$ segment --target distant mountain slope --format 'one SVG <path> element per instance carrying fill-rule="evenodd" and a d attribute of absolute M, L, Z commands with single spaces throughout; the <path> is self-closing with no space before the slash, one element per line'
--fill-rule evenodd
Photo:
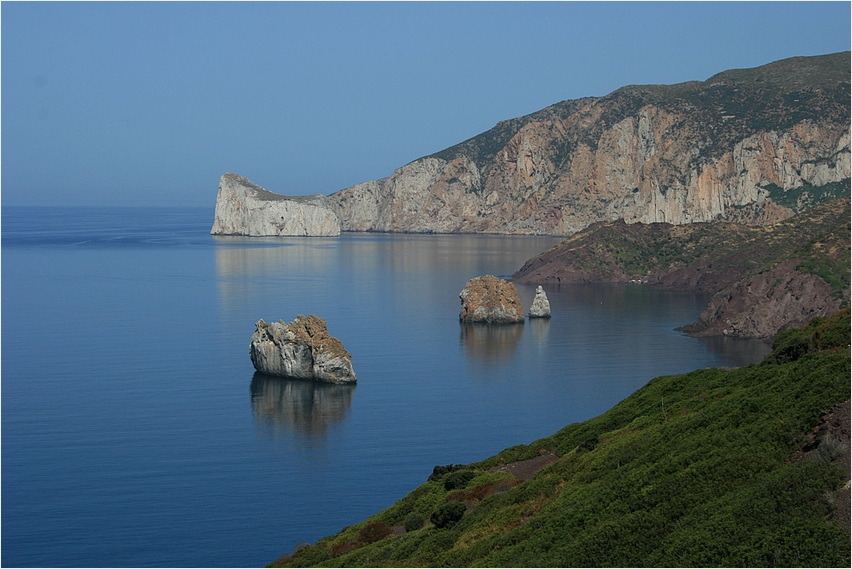
<path fill-rule="evenodd" d="M 329 196 L 330 205 L 340 218 L 343 230 L 362 231 L 531 233 L 569 235 L 599 221 L 692 223 L 720 218 L 749 223 L 775 222 L 850 188 L 836 183 L 850 179 L 850 52 L 822 56 L 790 58 L 753 69 L 729 70 L 708 79 L 673 85 L 626 86 L 606 96 L 564 101 L 527 116 L 503 121 L 490 130 L 450 148 L 412 162 L 383 179 L 353 186 Z"/>
<path fill-rule="evenodd" d="M 849 435 L 850 317 L 848 308 L 828 319 L 817 319 L 804 329 L 788 331 L 778 338 L 765 362 L 733 370 L 709 369 L 656 378 L 604 414 L 581 423 L 575 423 L 528 446 L 515 446 L 479 463 L 436 467 L 430 479 L 386 510 L 282 558 L 271 566 L 410 567 L 644 567 L 774 566 L 848 567 L 850 562 L 849 501 Z"/>
<path fill-rule="evenodd" d="M 754 337 L 770 337 L 787 328 L 804 325 L 813 317 L 831 314 L 850 301 L 850 201 L 848 197 L 833 200 L 771 226 L 751 227 L 726 222 L 700 223 L 678 226 L 667 224 L 626 224 L 622 221 L 597 223 L 525 263 L 513 276 L 516 281 L 528 283 L 569 283 L 638 282 L 658 288 L 716 294 L 697 324 L 683 327 L 685 331 L 699 335 L 724 335 Z"/>

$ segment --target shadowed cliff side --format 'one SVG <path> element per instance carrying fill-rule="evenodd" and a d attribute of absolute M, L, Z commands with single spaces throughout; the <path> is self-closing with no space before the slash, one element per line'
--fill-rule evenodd
<path fill-rule="evenodd" d="M 527 262 L 512 276 L 515 281 L 526 283 L 571 283 L 632 282 L 663 289 L 715 294 L 699 321 L 682 329 L 692 334 L 768 338 L 787 328 L 804 325 L 813 317 L 830 315 L 850 301 L 850 197 L 833 200 L 773 225 L 756 227 L 724 222 L 702 223 L 678 226 L 667 224 L 626 224 L 622 221 L 595 224 Z"/>

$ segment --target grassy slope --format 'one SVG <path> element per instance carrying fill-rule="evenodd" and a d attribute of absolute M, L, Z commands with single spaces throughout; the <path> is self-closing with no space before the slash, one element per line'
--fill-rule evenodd
<path fill-rule="evenodd" d="M 658 377 L 603 415 L 581 423 L 569 425 L 551 437 L 505 451 L 485 461 L 461 467 L 475 475 L 462 491 L 444 488 L 451 473 L 434 477 L 388 509 L 294 554 L 275 561 L 279 566 L 692 566 L 723 565 L 850 566 L 849 531 L 826 519 L 832 512 L 831 497 L 844 477 L 841 467 L 822 461 L 790 462 L 790 458 L 826 410 L 850 397 L 849 308 L 830 319 L 816 320 L 803 330 L 786 332 L 777 339 L 772 353 L 763 363 L 732 370 L 706 369 L 682 375 Z M 369 522 L 397 526 L 413 511 L 427 519 L 447 498 L 471 504 L 459 522 L 449 529 L 437 529 L 428 520 L 422 528 L 369 543 L 357 539 Z M 508 474 L 486 472 L 492 466 L 537 456 L 553 449 L 562 458 L 527 481 L 488 497 L 481 497 L 491 484 L 509 478 Z"/>

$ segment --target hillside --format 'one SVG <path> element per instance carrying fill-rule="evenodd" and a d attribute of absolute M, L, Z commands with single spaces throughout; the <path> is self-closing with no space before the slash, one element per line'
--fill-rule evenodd
<path fill-rule="evenodd" d="M 846 197 L 830 201 L 773 225 L 751 227 L 727 222 L 699 223 L 678 226 L 670 224 L 627 224 L 622 221 L 596 223 L 526 263 L 512 276 L 515 281 L 527 283 L 573 283 L 632 282 L 663 289 L 716 294 L 697 323 L 684 327 L 685 331 L 700 335 L 724 335 L 754 337 L 770 337 L 787 328 L 806 324 L 812 317 L 829 315 L 848 303 L 850 292 L 850 200 Z"/>
<path fill-rule="evenodd" d="M 329 195 L 329 204 L 341 221 L 343 231 L 470 232 L 571 235 L 593 223 L 603 221 L 690 223 L 720 219 L 753 224 L 774 223 L 827 199 L 848 194 L 850 173 L 850 52 L 820 56 L 791 58 L 755 68 L 724 71 L 706 80 L 670 85 L 630 85 L 603 96 L 564 101 L 532 114 L 500 122 L 490 130 L 454 146 L 401 167 L 387 178 L 360 184 Z"/>
<path fill-rule="evenodd" d="M 849 440 L 850 314 L 848 308 L 828 319 L 815 319 L 807 328 L 787 331 L 776 339 L 772 352 L 762 363 L 736 369 L 708 369 L 654 379 L 602 416 L 568 426 L 552 436 L 525 446 L 513 447 L 477 464 L 437 466 L 427 481 L 391 507 L 358 524 L 276 560 L 271 566 L 496 566 L 500 567 L 635 566 L 849 566 Z"/>

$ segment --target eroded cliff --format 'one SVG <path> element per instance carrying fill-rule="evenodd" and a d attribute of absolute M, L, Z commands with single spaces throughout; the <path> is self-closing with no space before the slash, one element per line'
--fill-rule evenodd
<path fill-rule="evenodd" d="M 284 196 L 270 192 L 254 184 L 247 179 L 234 173 L 227 173 L 221 176 L 217 198 L 214 221 L 210 234 L 217 235 L 273 236 L 337 236 L 340 232 L 340 223 L 336 215 L 329 207 L 327 197 L 321 194 L 310 196 Z"/>
<path fill-rule="evenodd" d="M 846 52 L 824 56 L 791 58 L 754 69 L 726 71 L 706 80 L 667 86 L 627 86 L 604 97 L 564 101 L 533 114 L 500 123 L 491 130 L 458 145 L 406 165 L 384 179 L 359 184 L 329 196 L 329 207 L 337 213 L 343 231 L 476 232 L 570 235 L 596 222 L 623 219 L 629 222 L 682 224 L 720 219 L 756 224 L 775 223 L 823 200 L 847 192 L 850 175 L 850 53 Z"/>

